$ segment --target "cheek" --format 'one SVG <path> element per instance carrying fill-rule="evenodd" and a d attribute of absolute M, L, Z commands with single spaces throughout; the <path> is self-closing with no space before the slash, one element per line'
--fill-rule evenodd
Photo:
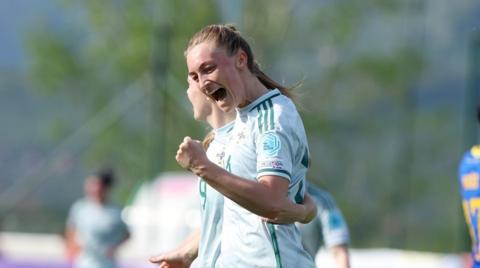
<path fill-rule="evenodd" d="M 187 92 L 187 97 L 191 104 L 193 105 L 193 99 L 191 93 Z"/>

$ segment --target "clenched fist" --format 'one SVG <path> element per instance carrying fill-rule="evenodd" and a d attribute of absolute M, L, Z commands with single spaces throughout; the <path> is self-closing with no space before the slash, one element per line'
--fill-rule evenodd
<path fill-rule="evenodd" d="M 198 169 L 200 165 L 208 161 L 205 151 L 200 141 L 196 140 L 192 140 L 188 135 L 179 146 L 179 148 L 176 154 L 176 160 L 183 168 L 191 170 L 194 173 L 198 175 Z"/>

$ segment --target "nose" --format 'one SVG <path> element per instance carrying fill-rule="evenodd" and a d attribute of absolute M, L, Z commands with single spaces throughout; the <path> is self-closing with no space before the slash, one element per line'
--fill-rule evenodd
<path fill-rule="evenodd" d="M 199 77 L 199 87 L 202 92 L 206 92 L 209 85 L 212 83 L 211 80 L 208 79 L 208 75 L 203 75 Z"/>
<path fill-rule="evenodd" d="M 203 92 L 206 85 L 206 78 L 205 80 L 204 76 L 200 76 L 202 77 L 199 77 L 199 84 L 198 84 L 200 89 L 201 89 Z"/>

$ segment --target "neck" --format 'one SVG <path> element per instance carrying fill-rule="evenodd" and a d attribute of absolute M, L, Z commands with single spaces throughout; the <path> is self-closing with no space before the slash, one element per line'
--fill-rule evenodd
<path fill-rule="evenodd" d="M 211 115 L 206 118 L 207 123 L 214 129 L 217 129 L 224 126 L 229 123 L 235 120 L 236 112 L 237 111 L 233 110 L 229 112 L 223 112 L 222 110 L 218 109 L 213 109 Z"/>
<path fill-rule="evenodd" d="M 90 200 L 91 200 L 95 203 L 100 204 L 98 205 L 102 205 L 106 203 L 106 197 L 91 197 Z"/>
<path fill-rule="evenodd" d="M 258 98 L 265 94 L 269 91 L 260 81 L 257 77 L 249 72 L 245 75 L 247 75 L 245 86 L 245 100 L 238 106 L 241 108 L 248 105 L 249 104 L 254 101 Z"/>

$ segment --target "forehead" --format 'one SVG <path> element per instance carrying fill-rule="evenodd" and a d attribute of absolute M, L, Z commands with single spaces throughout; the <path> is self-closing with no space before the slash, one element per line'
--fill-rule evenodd
<path fill-rule="evenodd" d="M 189 70 L 198 68 L 202 64 L 211 61 L 216 63 L 221 64 L 227 63 L 229 58 L 227 54 L 225 49 L 217 46 L 214 42 L 203 42 L 190 48 L 188 51 L 186 59 Z"/>

